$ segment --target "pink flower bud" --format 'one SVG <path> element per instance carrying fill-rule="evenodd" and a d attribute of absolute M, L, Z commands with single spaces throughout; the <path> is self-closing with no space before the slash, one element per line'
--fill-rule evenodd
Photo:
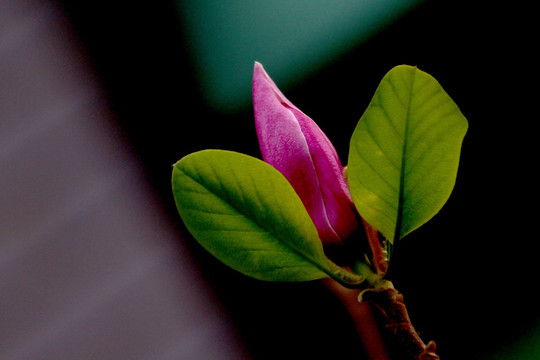
<path fill-rule="evenodd" d="M 356 210 L 352 201 L 341 163 L 334 147 L 327 137 L 316 124 L 285 97 L 267 74 L 260 63 L 256 62 L 254 67 L 253 86 L 253 98 L 256 127 L 260 147 L 264 161 L 273 166 L 285 176 L 298 194 L 314 223 L 324 245 L 340 244 L 358 228 L 358 219 Z"/>

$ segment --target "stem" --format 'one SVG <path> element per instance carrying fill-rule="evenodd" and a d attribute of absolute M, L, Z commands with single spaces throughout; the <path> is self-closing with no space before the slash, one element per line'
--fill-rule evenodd
<path fill-rule="evenodd" d="M 350 289 L 342 286 L 336 282 L 330 279 L 323 279 L 324 285 L 334 293 L 342 303 L 352 319 L 355 329 L 363 346 L 368 359 L 373 360 L 390 360 L 383 338 L 379 330 L 373 310 L 372 306 L 368 303 L 358 301 L 359 290 Z"/>
<path fill-rule="evenodd" d="M 362 219 L 365 229 L 372 255 L 372 259 L 375 270 L 378 275 L 384 276 L 388 269 L 388 259 L 387 255 L 383 249 L 380 242 L 379 237 L 378 231 L 363 219 Z"/>
<path fill-rule="evenodd" d="M 349 313 L 370 360 L 387 360 L 391 359 L 410 360 L 440 360 L 439 356 L 435 353 L 436 349 L 435 343 L 431 341 L 426 345 L 421 339 L 411 323 L 407 310 L 403 301 L 403 296 L 395 289 L 390 281 L 382 279 L 374 284 L 371 289 L 361 291 L 344 288 L 334 281 L 327 279 L 325 284 L 340 300 Z"/>
<path fill-rule="evenodd" d="M 361 288 L 366 289 L 366 279 L 368 284 L 371 284 L 370 280 L 372 279 L 374 275 L 370 268 L 369 271 L 359 272 L 351 272 L 337 265 L 327 258 L 327 267 L 323 268 L 323 269 L 330 277 L 332 279 L 340 284 L 345 287 L 350 288 Z"/>
<path fill-rule="evenodd" d="M 367 301 L 376 308 L 388 332 L 392 335 L 393 341 L 399 348 L 401 354 L 399 359 L 424 360 L 436 360 L 440 359 L 436 353 L 436 346 L 435 342 L 431 341 L 426 345 L 421 339 L 412 324 L 403 300 L 403 296 L 393 287 L 392 283 L 388 281 L 388 286 L 384 288 L 363 291 L 361 295 L 363 301 Z"/>

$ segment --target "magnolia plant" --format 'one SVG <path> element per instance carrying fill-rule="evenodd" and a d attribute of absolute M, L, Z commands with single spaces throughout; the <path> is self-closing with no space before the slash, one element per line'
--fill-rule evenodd
<path fill-rule="evenodd" d="M 385 75 L 351 137 L 348 164 L 344 169 L 333 145 L 317 124 L 285 97 L 259 63 L 255 63 L 253 78 L 253 100 L 256 129 L 263 160 L 235 152 L 220 150 L 205 150 L 187 155 L 173 166 L 172 188 L 179 213 L 189 231 L 202 246 L 225 264 L 248 276 L 266 281 L 308 281 L 327 278 L 326 283 L 341 299 L 355 319 L 357 328 L 367 325 L 354 315 L 363 304 L 369 303 L 379 319 L 379 326 L 399 349 L 399 359 L 438 359 L 434 342 L 423 343 L 411 324 L 401 295 L 393 286 L 388 270 L 394 244 L 437 214 L 449 197 L 455 183 L 462 141 L 469 125 L 458 107 L 433 77 L 415 67 L 403 65 L 393 68 Z M 383 348 L 371 351 L 371 357 L 378 359 L 388 358 Z"/>

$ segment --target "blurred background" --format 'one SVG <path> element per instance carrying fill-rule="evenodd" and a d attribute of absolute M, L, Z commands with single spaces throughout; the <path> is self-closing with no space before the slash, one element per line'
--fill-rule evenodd
<path fill-rule="evenodd" d="M 533 9 L 523 1 L 489 3 L 460 0 L 343 0 L 337 1 L 157 0 L 152 2 L 0 0 L 0 359 L 227 359 L 364 358 L 352 326 L 336 299 L 317 282 L 298 284 L 264 283 L 244 277 L 222 265 L 199 247 L 186 231 L 177 214 L 170 188 L 171 166 L 185 154 L 207 148 L 222 148 L 260 157 L 253 120 L 250 91 L 253 62 L 260 61 L 288 98 L 320 125 L 346 161 L 350 135 L 384 74 L 397 64 L 415 65 L 434 76 L 461 108 L 470 123 L 455 190 L 446 206 L 434 219 L 399 243 L 393 262 L 394 284 L 404 295 L 414 324 L 424 340 L 436 340 L 442 359 L 540 359 L 540 313 L 538 309 L 535 224 L 537 148 L 535 100 L 535 46 Z"/>

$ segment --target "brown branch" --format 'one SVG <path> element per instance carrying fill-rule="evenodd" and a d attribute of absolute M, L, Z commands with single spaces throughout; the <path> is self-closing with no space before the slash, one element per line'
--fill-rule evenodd
<path fill-rule="evenodd" d="M 390 360 L 386 347 L 374 316 L 372 307 L 368 302 L 359 303 L 358 299 L 359 291 L 346 288 L 339 284 L 335 281 L 330 279 L 324 279 L 323 282 L 327 288 L 335 294 L 342 303 L 352 319 L 356 331 L 367 355 L 369 360 Z"/>
<path fill-rule="evenodd" d="M 378 275 L 384 276 L 388 269 L 388 262 L 387 255 L 384 251 L 382 247 L 380 242 L 378 230 L 373 227 L 369 224 L 363 219 L 362 220 L 365 228 L 368 241 L 372 254 L 372 260 L 376 271 Z"/>
<path fill-rule="evenodd" d="M 397 291 L 389 281 L 385 281 L 385 286 L 378 289 L 365 290 L 361 293 L 357 290 L 346 289 L 332 280 L 326 280 L 325 284 L 341 301 L 353 320 L 356 329 L 370 360 L 440 360 L 436 353 L 436 345 L 432 340 L 426 345 L 421 339 L 411 323 L 402 295 Z M 361 301 L 357 300 L 360 294 Z"/>
<path fill-rule="evenodd" d="M 440 359 L 436 352 L 436 346 L 435 342 L 431 341 L 426 345 L 421 339 L 412 324 L 405 305 L 403 301 L 403 296 L 389 282 L 389 286 L 378 290 L 367 290 L 362 295 L 362 301 L 371 303 L 373 307 L 377 309 L 382 318 L 386 328 L 392 336 L 392 340 L 400 349 L 400 353 L 404 354 L 399 359 L 424 360 L 436 360 Z"/>

